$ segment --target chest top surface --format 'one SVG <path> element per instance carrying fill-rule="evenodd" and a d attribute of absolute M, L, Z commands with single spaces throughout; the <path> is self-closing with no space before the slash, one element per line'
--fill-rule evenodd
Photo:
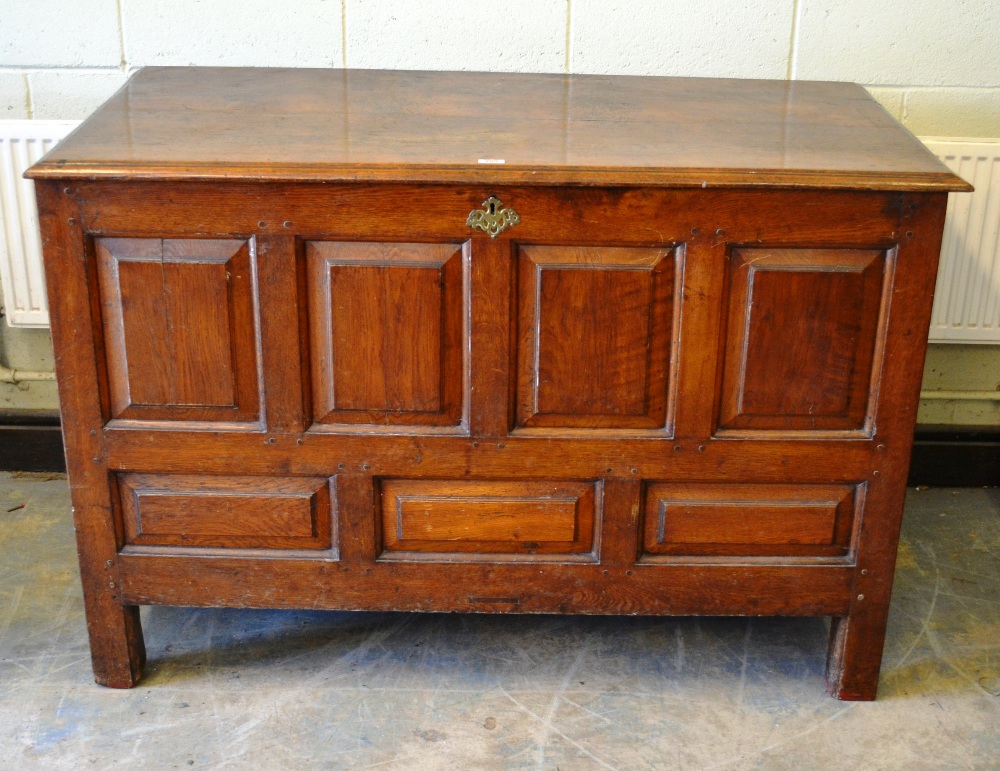
<path fill-rule="evenodd" d="M 579 75 L 408 71 L 172 67 L 141 69 L 121 90 L 28 173 L 35 178 L 100 178 L 334 180 L 508 184 L 568 184 L 823 188 L 932 191 L 969 189 L 859 87 L 848 83 Z"/>

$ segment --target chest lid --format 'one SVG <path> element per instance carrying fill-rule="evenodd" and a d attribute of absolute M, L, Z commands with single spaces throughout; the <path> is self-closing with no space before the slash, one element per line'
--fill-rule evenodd
<path fill-rule="evenodd" d="M 694 187 L 761 187 L 933 191 L 972 189 L 950 171 L 860 87 L 849 83 L 584 75 L 357 70 L 156 67 L 144 69 L 26 174 L 33 178 L 238 179 L 421 182 L 480 184 L 648 185 Z"/>

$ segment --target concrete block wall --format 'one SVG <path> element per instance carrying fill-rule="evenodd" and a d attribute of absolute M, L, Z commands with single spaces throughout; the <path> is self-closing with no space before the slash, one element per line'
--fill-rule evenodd
<path fill-rule="evenodd" d="M 720 0 L 510 0 L 499 4 L 475 0 L 300 0 L 284 3 L 252 0 L 4 0 L 0 4 L 0 119 L 83 119 L 140 67 L 150 65 L 365 67 L 844 80 L 862 83 L 896 117 L 918 135 L 1000 137 L 1000 0 L 750 0 L 745 3 Z M 927 387 L 1000 388 L 1000 383 L 986 382 L 1000 367 L 1000 346 L 943 346 L 933 354 Z M 0 361 L 26 369 L 44 368 L 51 358 L 44 332 L 12 330 L 4 325 L 0 333 Z M 0 408 L 55 406 L 54 392 L 47 383 L 18 387 L 0 385 Z M 1000 422 L 1000 406 L 982 407 L 969 403 L 947 417 L 954 422 Z M 935 421 L 943 414 L 929 405 L 922 414 Z"/>
<path fill-rule="evenodd" d="M 363 67 L 679 75 L 728 77 L 851 80 L 867 85 L 878 99 L 917 134 L 1000 136 L 1000 57 L 996 53 L 1000 13 L 998 0 L 888 0 L 754 0 L 742 4 L 724 0 L 512 0 L 496 5 L 477 0 L 297 0 L 293 3 L 241 0 L 5 0 L 0 11 L 0 118 L 82 118 L 117 88 L 135 68 L 148 65 Z"/>

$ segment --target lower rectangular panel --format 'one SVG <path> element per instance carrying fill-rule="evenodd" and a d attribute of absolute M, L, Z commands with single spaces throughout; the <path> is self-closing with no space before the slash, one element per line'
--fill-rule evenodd
<path fill-rule="evenodd" d="M 648 555 L 844 557 L 849 551 L 857 506 L 858 487 L 853 485 L 809 484 L 745 484 L 653 483 L 647 488 L 643 551 Z"/>
<path fill-rule="evenodd" d="M 279 477 L 140 474 L 119 474 L 118 481 L 126 544 L 130 546 L 197 547 L 245 549 L 327 549 L 331 548 L 332 510 L 328 479 L 313 477 Z"/>
<path fill-rule="evenodd" d="M 476 555 L 591 555 L 595 542 L 595 521 L 600 509 L 600 484 L 592 482 L 562 481 L 454 481 L 390 479 L 380 482 L 383 547 L 382 559 L 424 558 L 434 555 L 460 559 Z"/>
<path fill-rule="evenodd" d="M 210 607 L 299 608 L 359 610 L 459 611 L 501 613 L 561 613 L 675 615 L 758 615 L 841 616 L 849 610 L 855 567 L 848 565 L 777 566 L 767 565 L 708 565 L 704 564 L 613 566 L 589 564 L 494 564 L 386 562 L 353 564 L 305 559 L 246 559 L 122 554 L 119 559 L 122 603 L 139 605 L 154 604 Z"/>

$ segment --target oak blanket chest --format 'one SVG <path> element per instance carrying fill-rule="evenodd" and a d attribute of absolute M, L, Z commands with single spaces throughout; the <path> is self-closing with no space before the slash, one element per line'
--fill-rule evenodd
<path fill-rule="evenodd" d="M 846 700 L 875 698 L 947 191 L 968 189 L 856 85 L 831 83 L 472 73 L 158 68 L 144 70 L 28 173 L 36 180 L 68 463 L 95 676 L 100 684 L 128 688 L 140 678 L 145 654 L 137 609 L 144 604 L 528 613 L 812 615 L 833 617 L 827 676 L 831 693 Z"/>

